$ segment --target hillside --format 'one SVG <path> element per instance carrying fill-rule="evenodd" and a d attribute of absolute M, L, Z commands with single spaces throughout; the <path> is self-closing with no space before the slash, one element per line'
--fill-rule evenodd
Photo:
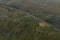
<path fill-rule="evenodd" d="M 24 13 L 21 11 L 11 10 L 4 7 L 0 7 L 0 40 L 60 40 L 59 36 L 60 38 L 60 30 L 56 28 L 52 25 L 40 19 L 39 20 L 35 18 L 32 16 L 26 15 L 26 13 Z"/>
<path fill-rule="evenodd" d="M 60 10 L 59 12 L 60 9 L 58 8 L 49 8 L 41 5 L 40 7 L 42 8 L 39 8 L 38 4 L 37 6 L 33 4 L 31 6 L 30 4 L 26 6 L 27 5 L 23 6 L 25 5 L 19 5 L 13 4 L 11 5 L 7 5 L 10 7 L 22 10 L 31 14 L 33 14 L 33 15 L 43 19 L 44 20 L 53 25 L 59 28 L 60 28 Z"/>
<path fill-rule="evenodd" d="M 59 6 L 60 1 L 58 0 L 0 0 L 0 40 L 60 40 L 60 10 L 59 12 L 60 8 L 60 4 Z"/>

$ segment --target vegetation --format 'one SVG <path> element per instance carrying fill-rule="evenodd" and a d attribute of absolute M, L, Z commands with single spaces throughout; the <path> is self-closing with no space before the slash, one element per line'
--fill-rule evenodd
<path fill-rule="evenodd" d="M 45 22 L 45 23 L 30 16 L 28 16 L 24 14 L 22 13 L 24 12 L 20 12 L 14 11 L 16 10 L 11 11 L 5 8 L 2 8 L 1 6 L 0 11 L 0 40 L 60 40 L 60 30 L 59 30 L 53 26 Z M 36 14 L 38 12 L 34 11 L 33 15 L 35 13 Z M 39 24 L 43 23 L 42 24 L 42 25 Z M 41 26 L 44 25 L 46 26 Z M 49 16 L 48 18 L 50 18 Z M 1 9 L 2 9 L 2 10 L 1 11 Z M 35 9 L 34 8 L 34 10 L 35 10 Z M 43 17 L 43 16 L 42 15 L 42 17 Z"/>

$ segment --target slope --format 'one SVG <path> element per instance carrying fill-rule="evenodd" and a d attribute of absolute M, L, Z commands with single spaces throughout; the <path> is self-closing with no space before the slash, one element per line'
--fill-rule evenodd
<path fill-rule="evenodd" d="M 0 10 L 0 40 L 60 40 L 59 36 L 60 38 L 60 30 L 58 30 L 54 27 L 48 23 L 40 19 L 39 20 L 34 17 L 30 15 L 31 16 L 27 15 L 25 14 L 27 13 L 20 11 L 16 10 L 12 9 L 14 10 L 8 9 L 6 7 L 2 7 L 1 5 Z M 43 25 L 44 25 L 44 26 L 43 27 Z"/>

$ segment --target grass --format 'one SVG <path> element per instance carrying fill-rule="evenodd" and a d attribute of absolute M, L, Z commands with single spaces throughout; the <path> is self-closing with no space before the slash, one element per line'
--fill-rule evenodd
<path fill-rule="evenodd" d="M 9 10 L 5 9 L 5 11 L 3 11 L 4 9 L 0 11 L 3 11 L 2 13 L 0 13 L 0 15 L 1 17 L 0 17 L 0 40 L 60 40 L 59 36 L 60 37 L 60 30 L 57 30 L 49 24 L 45 23 L 45 27 L 43 27 L 39 25 L 39 22 L 41 23 L 40 21 L 37 20 L 37 19 L 35 19 L 32 17 L 31 16 L 27 16 L 22 14 L 22 12 L 17 12 L 17 11 L 9 11 Z M 3 17 L 3 16 L 6 16 L 6 17 Z M 4 12 L 4 13 L 3 12 Z M 6 13 L 7 12 L 7 13 Z M 3 14 L 2 13 L 3 13 Z M 1 15 L 2 15 L 2 16 Z M 17 20 L 16 20 L 17 19 Z"/>

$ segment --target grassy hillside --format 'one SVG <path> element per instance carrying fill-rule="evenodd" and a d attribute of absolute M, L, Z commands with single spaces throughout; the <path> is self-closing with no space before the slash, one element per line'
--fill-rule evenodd
<path fill-rule="evenodd" d="M 51 24 L 57 27 L 60 29 L 60 11 L 59 10 L 60 10 L 60 7 L 59 6 L 55 7 L 57 5 L 57 2 L 56 5 L 54 6 L 55 3 L 54 3 L 55 1 L 53 0 L 53 2 L 52 3 L 50 2 L 51 4 L 53 4 L 53 7 L 50 6 L 50 4 L 48 5 L 48 3 L 41 3 L 41 4 L 40 3 L 36 4 L 32 2 L 32 0 L 31 0 L 31 2 L 29 2 L 27 0 L 24 1 L 24 0 L 18 0 L 10 4 L 8 4 L 9 7 L 13 7 L 14 8 L 20 9 L 26 12 L 33 14 L 34 16 L 37 16 L 37 17 L 44 19 L 46 21 L 49 22 Z M 44 0 L 40 0 L 44 2 Z M 35 2 L 35 0 L 34 1 Z M 39 2 L 41 2 L 39 1 Z M 54 4 L 53 3 L 54 3 Z"/>
<path fill-rule="evenodd" d="M 60 24 L 59 19 L 60 21 L 60 13 L 53 12 L 39 8 L 33 7 L 32 6 L 30 7 L 26 6 L 28 7 L 24 6 L 19 6 L 21 7 L 16 6 L 12 6 L 12 7 L 22 10 L 31 14 L 37 17 L 41 18 L 50 23 L 53 25 L 54 25 L 59 28 L 60 28 Z"/>
<path fill-rule="evenodd" d="M 60 40 L 60 30 L 59 30 L 52 25 L 40 20 L 38 20 L 30 16 L 24 15 L 23 12 L 18 12 L 14 10 L 9 10 L 5 8 L 1 7 L 0 8 L 0 40 Z M 32 11 L 34 12 L 36 11 Z M 33 14 L 34 14 L 35 13 L 33 13 Z"/>
<path fill-rule="evenodd" d="M 43 0 L 37 0 L 39 1 L 33 0 L 27 0 L 29 1 L 25 0 L 18 0 L 10 4 L 7 5 L 10 7 L 11 7 L 22 10 L 22 11 L 12 9 L 12 10 L 6 8 L 1 6 L 0 9 L 0 40 L 60 40 L 60 10 L 59 12 L 60 8 L 59 6 L 56 7 L 57 4 L 59 5 L 59 2 L 58 4 L 57 2 L 56 6 L 54 2 L 56 1 L 53 0 L 52 1 L 52 3 L 50 1 L 51 4 L 48 3 L 44 3 L 47 1 Z M 39 20 L 31 16 L 27 15 L 26 14 L 26 13 L 31 14 L 34 16 L 39 17 L 37 18 L 42 18 Z M 1 1 L 0 2 L 6 3 L 10 3 L 8 1 L 10 0 L 4 0 L 6 1 L 3 0 Z M 53 6 L 50 5 L 52 4 L 53 5 Z M 60 0 L 57 1 L 58 2 Z M 39 2 L 41 3 L 38 3 Z M 42 19 L 44 20 L 41 20 Z"/>

